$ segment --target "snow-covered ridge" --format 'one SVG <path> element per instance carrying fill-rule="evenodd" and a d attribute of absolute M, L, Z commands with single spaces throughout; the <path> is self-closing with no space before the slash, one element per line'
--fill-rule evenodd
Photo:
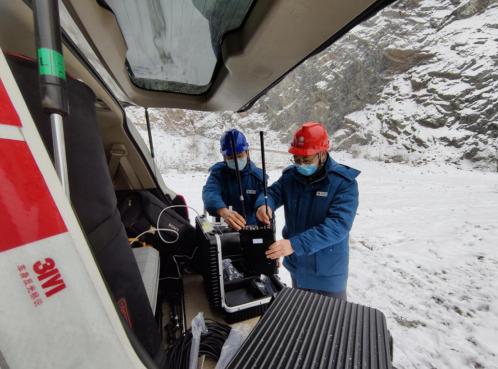
<path fill-rule="evenodd" d="M 497 170 L 498 155 L 498 75 L 495 70 L 498 65 L 498 28 L 495 23 L 498 18 L 498 2 L 475 1 L 462 3 L 448 15 L 436 20 L 434 29 L 426 29 L 427 34 L 417 40 L 410 39 L 396 42 L 390 47 L 383 50 L 393 70 L 406 69 L 401 73 L 392 73 L 373 103 L 368 104 L 361 110 L 344 116 L 344 128 L 334 134 L 340 148 L 357 150 L 370 157 L 380 156 L 401 161 L 418 163 L 441 160 L 451 163 L 482 169 Z M 387 147 L 387 156 L 383 151 Z"/>
<path fill-rule="evenodd" d="M 375 160 L 405 162 L 417 165 L 429 162 L 449 163 L 460 167 L 496 171 L 498 159 L 498 32 L 498 2 L 487 0 L 400 0 L 357 27 L 329 48 L 298 67 L 248 111 L 240 114 L 230 112 L 208 113 L 171 109 L 151 110 L 152 127 L 166 131 L 167 135 L 185 137 L 187 145 L 201 146 L 209 156 L 216 147 L 215 142 L 224 130 L 235 127 L 243 129 L 257 144 L 257 130 L 264 129 L 270 146 L 284 150 L 297 126 L 304 121 L 315 120 L 324 122 L 333 136 L 332 148 Z M 137 109 L 130 112 L 132 119 L 143 126 L 143 112 Z"/>
<path fill-rule="evenodd" d="M 250 144 L 250 158 L 260 166 L 261 161 L 259 133 L 265 122 L 256 119 L 263 119 L 261 114 L 253 114 L 239 119 L 240 125 L 236 125 L 231 120 L 223 121 L 223 114 L 231 115 L 236 113 L 206 113 L 168 109 L 166 115 L 164 110 L 150 110 L 149 115 L 152 122 L 152 132 L 156 163 L 161 173 L 166 173 L 170 170 L 197 170 L 206 171 L 216 162 L 222 160 L 219 140 L 223 131 L 228 129 L 244 127 L 243 130 Z M 268 168 L 272 169 L 290 164 L 288 155 L 281 155 L 287 153 L 287 145 L 280 142 L 278 132 L 272 131 L 265 131 L 265 144 Z M 148 144 L 148 133 L 143 123 L 144 109 L 140 108 L 127 108 L 128 119 L 135 123 L 144 140 Z M 170 113 L 181 114 L 181 118 L 169 116 Z M 183 119 L 180 124 L 177 119 Z"/>

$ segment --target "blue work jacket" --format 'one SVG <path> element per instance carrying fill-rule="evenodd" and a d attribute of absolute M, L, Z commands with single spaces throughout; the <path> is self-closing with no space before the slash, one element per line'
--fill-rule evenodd
<path fill-rule="evenodd" d="M 349 252 L 349 233 L 355 217 L 358 205 L 358 185 L 355 178 L 359 175 L 360 171 L 337 163 L 332 158 L 328 157 L 323 174 L 312 181 L 298 173 L 294 166 L 290 166 L 283 171 L 282 175 L 269 189 L 268 193 L 269 197 L 268 202 L 273 211 L 283 205 L 285 213 L 285 226 L 282 232 L 284 238 L 290 240 L 294 253 L 284 258 L 284 264 L 291 274 L 299 288 L 305 288 L 331 292 L 341 292 L 346 290 L 348 274 Z M 256 208 L 264 204 L 264 198 L 261 194 L 255 203 Z"/>
<path fill-rule="evenodd" d="M 221 208 L 227 208 L 230 206 L 241 215 L 243 214 L 235 171 L 227 167 L 226 162 L 218 162 L 210 168 L 210 174 L 203 188 L 203 198 L 204 206 L 210 215 L 217 216 L 217 210 Z M 246 214 L 246 224 L 257 224 L 255 215 L 254 206 L 256 200 L 263 191 L 263 175 L 262 170 L 249 160 L 241 173 L 242 191 L 243 189 Z"/>

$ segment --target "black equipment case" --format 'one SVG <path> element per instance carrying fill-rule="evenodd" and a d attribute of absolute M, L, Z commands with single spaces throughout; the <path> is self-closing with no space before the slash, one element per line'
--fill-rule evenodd
<path fill-rule="evenodd" d="M 298 289 L 284 288 L 272 303 L 270 308 L 259 321 L 226 369 L 271 369 L 278 368 L 311 369 L 323 368 L 334 369 L 392 369 L 393 342 L 387 326 L 384 314 L 376 309 Z"/>
<path fill-rule="evenodd" d="M 228 323 L 233 323 L 261 315 L 265 312 L 275 294 L 284 287 L 277 274 L 276 264 L 264 258 L 264 248 L 268 243 L 268 237 L 273 237 L 270 233 L 274 231 L 270 228 L 254 227 L 238 232 L 232 230 L 224 224 L 210 222 L 206 216 L 196 217 L 196 230 L 201 251 L 204 283 L 210 304 L 213 309 L 224 313 L 225 319 Z M 223 262 L 227 259 L 231 259 L 237 270 L 243 273 L 245 277 L 232 280 L 225 280 L 223 270 Z M 267 275 L 264 286 L 260 279 L 262 274 Z"/>

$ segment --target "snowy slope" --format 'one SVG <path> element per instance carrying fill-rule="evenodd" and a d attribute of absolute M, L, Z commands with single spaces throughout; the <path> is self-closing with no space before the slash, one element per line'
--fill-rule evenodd
<path fill-rule="evenodd" d="M 431 161 L 442 161 L 481 169 L 496 170 L 498 159 L 498 108 L 496 104 L 498 83 L 496 68 L 498 64 L 498 29 L 495 24 L 498 17 L 498 2 L 476 1 L 462 2 L 453 9 L 449 6 L 438 11 L 434 1 L 422 1 L 421 6 L 434 10 L 427 18 L 420 14 L 423 10 L 413 12 L 420 26 L 415 29 L 420 35 L 393 40 L 381 47 L 389 67 L 384 73 L 385 83 L 373 102 L 368 104 L 361 110 L 350 113 L 344 117 L 344 127 L 334 134 L 337 141 L 337 148 L 356 150 L 369 157 L 416 163 Z M 356 31 L 364 38 L 372 37 L 368 34 L 382 25 L 366 25 Z M 423 28 L 424 21 L 430 19 L 436 26 Z"/>
<path fill-rule="evenodd" d="M 206 132 L 207 125 L 203 121 L 201 129 L 190 132 L 180 128 L 176 129 L 172 129 L 161 124 L 151 130 L 153 138 L 154 151 L 157 158 L 156 164 L 160 172 L 164 174 L 171 170 L 203 170 L 207 171 L 211 165 L 218 161 L 222 160 L 219 141 L 221 133 L 219 128 L 213 129 L 211 134 Z M 244 131 L 250 143 L 250 156 L 256 163 L 260 163 L 261 159 L 259 140 L 259 130 L 247 128 Z M 270 151 L 287 152 L 287 145 L 282 144 L 277 137 L 277 132 L 265 131 L 265 148 Z M 276 161 L 268 160 L 268 169 L 290 164 L 290 158 L 278 155 L 274 157 Z M 137 125 L 138 130 L 147 146 L 149 142 L 147 131 L 141 125 Z M 226 126 L 227 130 L 235 126 Z M 216 119 L 212 121 L 216 124 Z"/>
<path fill-rule="evenodd" d="M 354 155 L 381 161 L 405 162 L 418 165 L 428 162 L 442 162 L 465 168 L 496 171 L 498 166 L 498 26 L 498 0 L 399 0 L 356 28 L 327 49 L 308 60 L 293 71 L 245 113 L 206 113 L 173 109 L 151 110 L 151 126 L 182 135 L 197 135 L 216 140 L 225 129 L 238 127 L 251 134 L 261 128 L 273 133 L 271 140 L 287 145 L 298 124 L 310 120 L 324 121 L 333 137 L 333 149 L 350 152 Z M 143 112 L 139 109 L 130 111 L 131 119 L 143 125 Z"/>
<path fill-rule="evenodd" d="M 349 300 L 378 308 L 386 314 L 388 325 L 394 337 L 394 364 L 399 369 L 430 368 L 498 368 L 496 336 L 498 332 L 498 291 L 495 286 L 498 275 L 498 174 L 457 170 L 447 166 L 415 168 L 398 164 L 387 164 L 352 158 L 340 153 L 336 159 L 363 171 L 359 177 L 360 205 L 351 235 L 350 248 L 350 274 L 348 292 Z M 190 205 L 202 211 L 201 191 L 207 175 L 205 171 L 179 171 L 172 169 L 165 174 L 165 181 L 175 190 L 185 195 Z M 285 162 L 288 155 L 270 154 L 270 160 Z M 279 233 L 283 225 L 283 213 L 280 209 L 277 213 Z M 270 171 L 272 181 L 278 178 L 280 170 Z M 289 275 L 282 269 L 282 278 L 289 283 Z"/>

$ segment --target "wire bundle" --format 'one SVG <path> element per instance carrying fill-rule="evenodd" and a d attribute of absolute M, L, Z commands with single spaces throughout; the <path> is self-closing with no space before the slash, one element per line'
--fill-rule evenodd
<path fill-rule="evenodd" d="M 162 209 L 158 216 L 156 225 L 155 227 L 152 225 L 146 230 L 134 237 L 129 239 L 130 245 L 140 242 L 140 238 L 147 234 L 153 235 L 153 236 L 157 235 L 161 241 L 165 244 L 175 244 L 180 240 L 180 235 L 178 231 L 174 229 L 168 228 L 160 228 L 160 222 L 161 218 L 165 211 L 176 208 L 185 208 L 193 210 L 198 216 L 200 216 L 196 209 L 192 207 L 185 205 L 172 205 Z M 192 253 L 192 255 L 180 255 L 176 254 L 171 256 L 172 259 L 176 267 L 177 275 L 175 276 L 169 276 L 161 278 L 160 280 L 167 279 L 181 280 L 181 269 L 178 262 L 178 259 L 184 258 L 188 260 L 192 260 L 197 250 L 197 246 Z M 160 232 L 168 232 L 176 237 L 171 241 L 166 240 Z M 155 244 L 154 241 L 150 243 Z"/>
<path fill-rule="evenodd" d="M 205 322 L 208 332 L 201 335 L 201 339 L 199 351 L 199 356 L 205 355 L 214 361 L 218 361 L 223 346 L 231 330 L 230 326 L 211 320 L 206 320 Z M 192 339 L 192 334 L 190 328 L 186 333 L 175 342 L 167 351 L 167 368 L 172 369 L 188 369 L 190 351 Z"/>

